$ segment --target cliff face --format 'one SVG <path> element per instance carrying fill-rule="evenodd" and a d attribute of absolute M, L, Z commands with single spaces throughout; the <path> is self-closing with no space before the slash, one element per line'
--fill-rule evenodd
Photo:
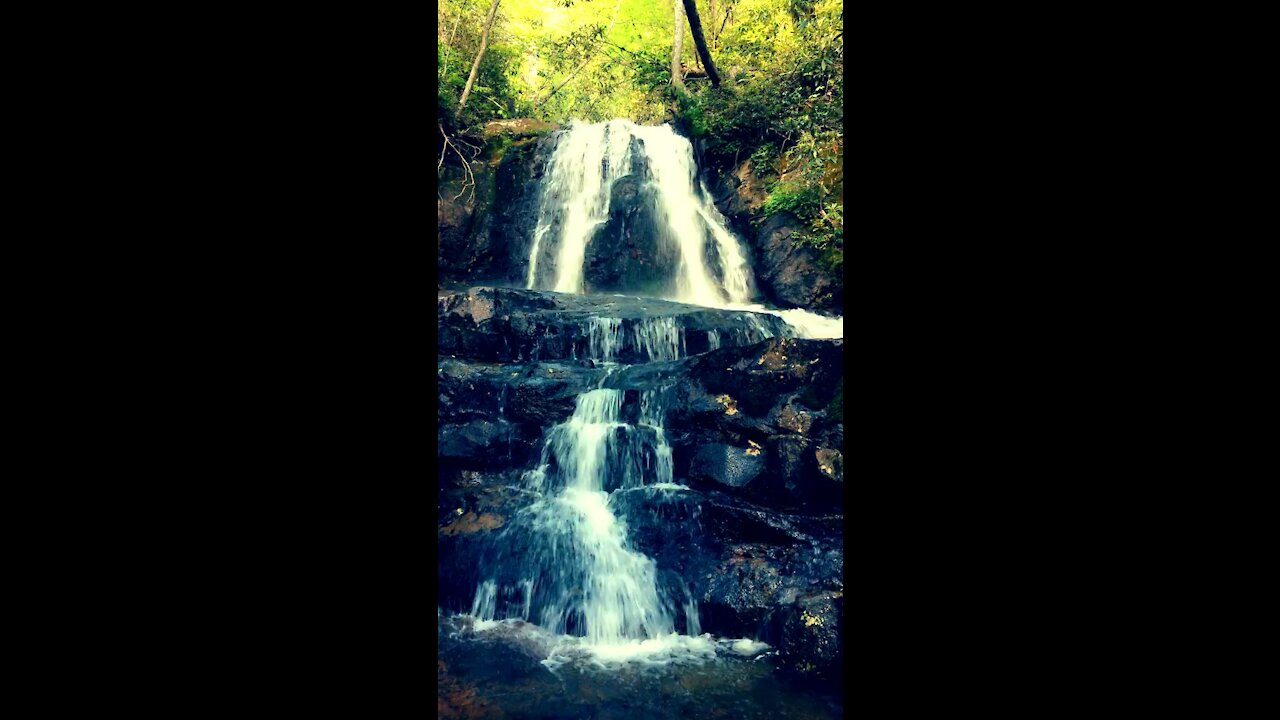
<path fill-rule="evenodd" d="M 458 165 L 446 165 L 438 202 L 438 265 L 442 282 L 456 284 L 493 283 L 523 285 L 542 193 L 541 183 L 555 142 L 554 128 L 544 123 L 516 120 L 489 124 L 484 146 L 477 151 L 462 146 L 464 156 L 472 156 L 470 176 Z M 765 218 L 762 207 L 769 192 L 749 158 L 732 167 L 703 167 L 702 175 L 717 207 L 746 246 L 762 299 L 776 306 L 843 315 L 843 288 L 840 273 L 829 265 L 818 251 L 795 241 L 804 224 L 787 211 Z M 653 189 L 646 186 L 643 171 L 621 178 L 613 187 L 609 218 L 588 247 L 583 277 L 590 292 L 626 291 L 639 294 L 662 295 L 670 291 L 668 276 L 662 270 L 672 264 L 674 249 L 662 239 L 661 228 L 655 225 Z"/>
<path fill-rule="evenodd" d="M 766 218 L 762 208 L 768 195 L 764 181 L 749 159 L 727 168 L 708 167 L 703 170 L 706 182 L 718 209 L 730 222 L 735 232 L 750 243 L 754 257 L 753 269 L 762 292 L 777 306 L 802 308 L 827 313 L 843 315 L 843 291 L 841 273 L 828 265 L 818 251 L 795 241 L 797 231 L 803 229 L 803 223 L 789 212 L 780 212 Z"/>
<path fill-rule="evenodd" d="M 548 136 L 554 127 L 533 121 L 502 121 L 488 124 L 482 147 L 459 144 L 470 168 L 464 169 L 452 149 L 448 150 L 438 196 L 438 267 L 442 284 L 513 283 L 521 281 L 537 219 L 541 177 L 554 142 Z"/>

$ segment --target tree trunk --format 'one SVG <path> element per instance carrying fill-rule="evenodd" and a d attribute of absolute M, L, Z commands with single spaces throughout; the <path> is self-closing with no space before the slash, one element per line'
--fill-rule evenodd
<path fill-rule="evenodd" d="M 481 43 L 462 94 L 456 114 L 455 119 L 459 118 L 466 103 L 476 78 L 484 54 L 486 50 L 490 32 L 500 0 L 494 0 L 486 19 L 483 30 Z"/>
<path fill-rule="evenodd" d="M 715 29 L 714 19 L 717 15 L 717 7 L 716 0 L 709 0 L 708 8 L 710 17 L 712 18 L 712 24 L 710 28 L 712 32 L 711 43 L 712 50 L 717 50 L 718 46 L 717 42 L 718 38 Z"/>
<path fill-rule="evenodd" d="M 682 10 L 682 0 L 674 0 L 674 33 L 673 50 L 671 64 L 671 84 L 676 87 L 684 89 L 681 67 L 684 33 L 684 20 Z"/>
<path fill-rule="evenodd" d="M 708 49 L 706 43 L 697 9 L 695 0 L 683 0 L 683 4 L 696 47 L 713 86 L 719 86 L 720 78 Z"/>

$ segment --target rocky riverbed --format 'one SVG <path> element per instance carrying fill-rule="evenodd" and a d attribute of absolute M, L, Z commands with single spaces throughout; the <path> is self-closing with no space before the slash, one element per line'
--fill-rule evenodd
<path fill-rule="evenodd" d="M 642 430 L 641 415 L 661 406 L 663 447 L 669 447 L 671 483 L 608 488 L 610 509 L 624 525 L 629 548 L 652 559 L 662 592 L 693 602 L 675 609 L 676 627 L 719 638 L 755 641 L 770 648 L 759 662 L 786 677 L 817 683 L 838 678 L 843 640 L 843 341 L 798 339 L 777 316 L 707 308 L 645 298 L 477 287 L 439 293 L 438 426 L 439 494 L 437 522 L 441 619 L 473 611 L 479 586 L 493 573 L 498 549 L 509 546 L 522 513 L 540 498 L 523 479 L 538 463 L 551 428 L 570 419 L 581 394 L 598 387 L 619 391 L 619 422 Z M 441 666 L 475 651 L 442 645 Z M 474 628 L 450 627 L 459 638 L 477 634 Z"/>

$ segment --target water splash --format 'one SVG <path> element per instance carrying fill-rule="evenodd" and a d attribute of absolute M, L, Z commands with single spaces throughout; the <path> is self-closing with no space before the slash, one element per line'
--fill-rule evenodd
<path fill-rule="evenodd" d="M 843 339 L 843 316 L 829 316 L 802 309 L 793 309 L 781 310 L 767 307 L 762 304 L 730 304 L 723 305 L 722 309 L 743 311 L 747 313 L 761 313 L 774 315 L 784 320 L 790 327 L 796 337 L 810 339 Z M 755 327 L 757 333 L 764 333 L 760 339 L 771 337 L 771 333 L 751 315 L 747 315 L 749 323 Z"/>

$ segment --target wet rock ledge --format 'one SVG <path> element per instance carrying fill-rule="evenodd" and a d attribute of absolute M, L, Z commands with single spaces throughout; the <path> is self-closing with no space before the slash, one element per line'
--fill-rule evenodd
<path fill-rule="evenodd" d="M 440 295 L 438 543 L 440 603 L 447 613 L 469 610 L 480 576 L 513 517 L 537 498 L 522 485 L 521 474 L 536 465 L 546 429 L 570 417 L 578 395 L 602 384 L 623 391 L 623 418 L 633 423 L 643 395 L 660 404 L 672 453 L 673 481 L 688 490 L 642 488 L 615 493 L 610 503 L 627 525 L 630 544 L 654 559 L 662 571 L 661 588 L 673 598 L 693 597 L 698 603 L 702 631 L 722 637 L 757 637 L 779 651 L 774 661 L 794 674 L 813 678 L 836 677 L 842 651 L 843 602 L 843 341 L 786 338 L 775 316 L 719 311 L 650 299 L 572 295 L 483 286 Z M 604 318 L 617 322 L 617 358 L 635 365 L 605 368 L 585 358 Z M 682 351 L 677 359 L 648 362 L 654 324 L 673 329 Z"/>

